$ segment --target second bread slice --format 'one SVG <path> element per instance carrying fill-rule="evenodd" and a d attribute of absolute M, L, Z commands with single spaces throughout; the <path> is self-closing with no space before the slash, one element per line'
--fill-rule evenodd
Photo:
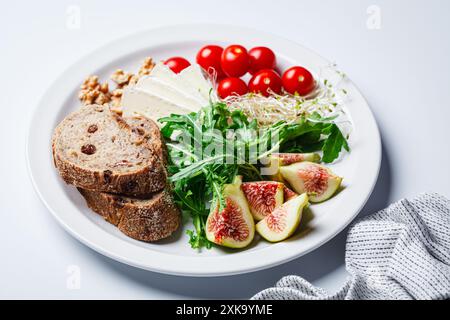
<path fill-rule="evenodd" d="M 173 232 L 177 230 L 180 224 L 180 212 L 174 201 L 170 191 L 167 189 L 152 194 L 145 199 L 130 197 L 84 190 L 79 188 L 79 192 L 83 195 L 89 207 L 95 212 L 104 217 L 104 219 L 118 227 L 120 231 L 130 237 L 140 241 L 153 242 L 170 236 Z"/>

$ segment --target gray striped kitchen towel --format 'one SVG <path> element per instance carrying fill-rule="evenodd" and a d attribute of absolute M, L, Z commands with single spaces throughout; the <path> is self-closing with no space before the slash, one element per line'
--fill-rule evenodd
<path fill-rule="evenodd" d="M 350 275 L 344 286 L 336 293 L 330 295 L 322 289 L 315 287 L 305 280 L 297 276 L 287 276 L 283 278 L 272 288 L 267 289 L 255 295 L 252 299 L 298 299 L 315 300 L 368 299 L 386 299 L 390 300 L 399 299 L 405 300 L 414 299 L 450 299 L 450 201 L 441 195 L 431 193 L 421 195 L 411 200 L 404 199 L 372 215 L 363 218 L 352 225 L 349 232 L 346 245 L 346 268 Z"/>

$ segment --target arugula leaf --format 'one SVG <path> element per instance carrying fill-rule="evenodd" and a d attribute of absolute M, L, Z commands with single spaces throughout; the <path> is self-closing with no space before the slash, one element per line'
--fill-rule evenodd
<path fill-rule="evenodd" d="M 336 124 L 331 124 L 323 130 L 323 133 L 328 135 L 327 139 L 324 141 L 322 149 L 323 153 L 322 161 L 326 163 L 330 163 L 339 157 L 340 152 L 343 148 L 348 152 L 350 150 L 347 142 Z"/>

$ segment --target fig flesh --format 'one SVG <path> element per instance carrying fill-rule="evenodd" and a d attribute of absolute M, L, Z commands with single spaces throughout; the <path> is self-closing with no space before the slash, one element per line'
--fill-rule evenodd
<path fill-rule="evenodd" d="M 284 185 L 283 189 L 284 197 L 284 202 L 286 202 L 297 196 L 298 196 L 298 194 L 286 186 Z"/>
<path fill-rule="evenodd" d="M 251 212 L 255 220 L 259 221 L 263 219 L 273 211 L 277 207 L 282 206 L 284 199 L 284 192 L 283 188 L 284 186 L 282 183 L 273 181 L 260 181 L 256 182 L 246 182 L 242 184 L 242 189 L 246 198 Z"/>
<path fill-rule="evenodd" d="M 326 200 L 333 196 L 341 184 L 342 178 L 336 175 L 328 168 L 320 164 L 309 162 L 301 162 L 282 167 L 281 166 L 280 171 L 282 176 L 297 193 L 301 194 L 305 192 L 307 193 L 311 202 L 321 202 Z"/>
<path fill-rule="evenodd" d="M 301 220 L 303 209 L 308 203 L 308 197 L 306 193 L 304 193 L 288 201 L 281 206 L 277 208 L 269 215 L 261 221 L 257 223 L 256 228 L 257 232 L 266 240 L 272 242 L 278 242 L 286 239 L 293 234 L 299 225 Z"/>
<path fill-rule="evenodd" d="M 206 233 L 207 239 L 219 245 L 231 248 L 243 248 L 250 244 L 254 237 L 255 229 L 255 225 L 243 191 L 241 189 L 241 182 L 240 177 L 231 184 L 224 185 L 223 196 L 225 200 L 225 206 L 220 212 L 218 200 L 215 205 L 211 206 L 211 210 L 207 220 L 206 228 Z"/>
<path fill-rule="evenodd" d="M 313 153 L 274 153 L 269 156 L 269 168 L 276 173 L 270 175 L 270 179 L 274 181 L 285 182 L 280 172 L 280 167 L 285 166 L 291 165 L 291 164 L 305 161 L 314 162 L 320 162 L 320 155 Z"/>

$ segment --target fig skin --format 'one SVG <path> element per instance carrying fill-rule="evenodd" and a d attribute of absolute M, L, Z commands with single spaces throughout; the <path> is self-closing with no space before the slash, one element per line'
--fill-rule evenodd
<path fill-rule="evenodd" d="M 280 167 L 285 166 L 291 165 L 291 164 L 305 161 L 314 162 L 319 162 L 321 158 L 319 154 L 315 153 L 274 153 L 269 156 L 269 167 L 274 169 L 271 169 L 277 172 L 271 176 L 270 174 L 270 179 L 274 181 L 278 181 L 284 183 L 286 182 L 280 172 Z"/>
<path fill-rule="evenodd" d="M 241 187 L 241 177 L 237 176 L 233 184 L 226 184 L 222 192 L 226 202 L 226 207 L 220 212 L 218 212 L 219 205 L 217 200 L 215 205 L 211 206 L 210 213 L 208 217 L 205 230 L 207 239 L 212 242 L 225 247 L 234 248 L 243 248 L 249 245 L 253 240 L 255 232 L 255 224 L 246 199 Z M 236 230 L 237 227 L 242 229 Z M 232 216 L 234 214 L 239 216 Z"/>
<path fill-rule="evenodd" d="M 328 168 L 320 164 L 309 162 L 301 162 L 280 168 L 281 175 L 297 193 L 301 194 L 305 192 L 308 194 L 310 202 L 322 202 L 332 197 L 340 186 L 343 178 L 336 175 Z"/>
<path fill-rule="evenodd" d="M 242 189 L 247 201 L 251 212 L 255 220 L 258 221 L 263 219 L 272 212 L 276 208 L 282 205 L 284 201 L 284 185 L 281 183 L 273 181 L 259 181 L 255 182 L 246 182 L 242 184 Z"/>
<path fill-rule="evenodd" d="M 302 193 L 304 194 L 297 196 L 286 202 L 280 207 L 276 209 L 264 219 L 257 223 L 256 228 L 257 232 L 265 239 L 270 242 L 278 242 L 286 239 L 292 235 L 299 226 L 302 216 L 303 209 L 308 205 L 308 197 L 306 193 Z"/>

